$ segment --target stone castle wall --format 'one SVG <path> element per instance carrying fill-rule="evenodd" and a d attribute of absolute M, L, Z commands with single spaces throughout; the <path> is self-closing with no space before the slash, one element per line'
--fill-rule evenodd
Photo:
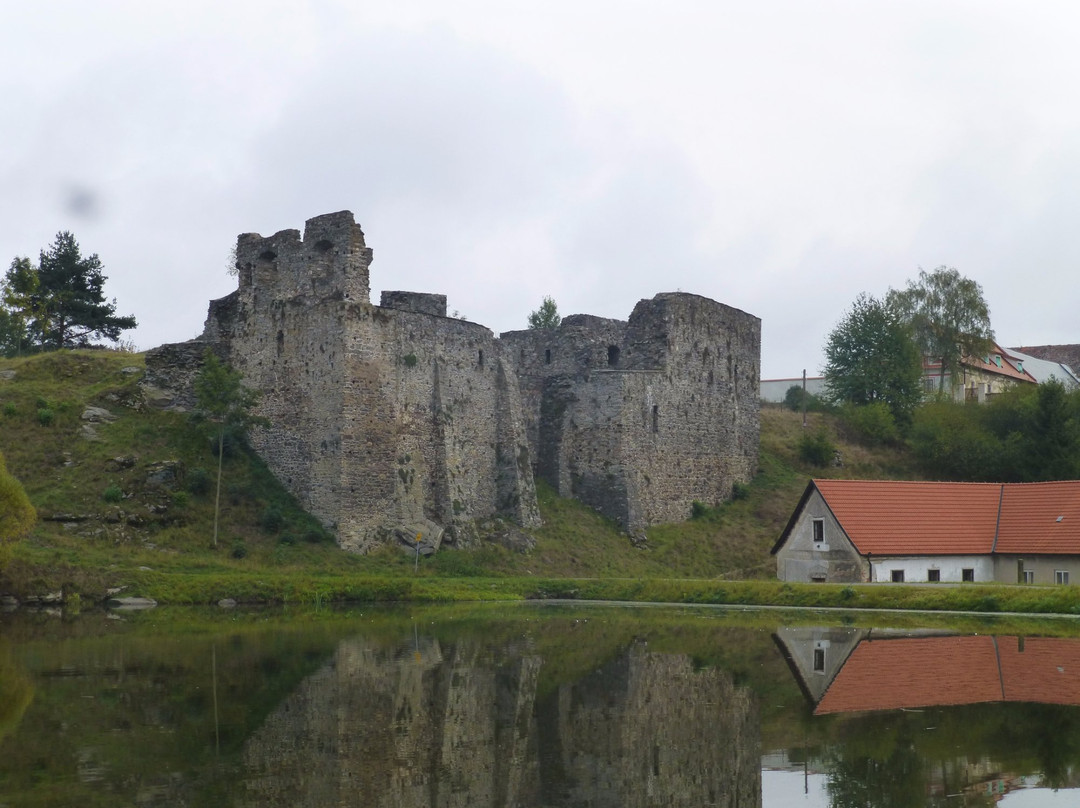
<path fill-rule="evenodd" d="M 696 295 L 669 292 L 638 303 L 628 322 L 569 316 L 558 328 L 504 333 L 500 336 L 518 367 L 532 453 L 537 459 L 536 473 L 565 496 L 574 496 L 609 515 L 639 538 L 647 525 L 688 519 L 695 499 L 713 506 L 729 497 L 734 482 L 747 482 L 756 471 L 759 427 L 757 390 L 760 349 L 760 321 L 751 315 Z"/>
<path fill-rule="evenodd" d="M 338 535 L 341 546 L 362 552 L 394 536 L 409 544 L 419 535 L 424 552 L 434 552 L 442 538 L 468 541 L 478 520 L 505 516 L 526 527 L 539 525 L 533 474 L 544 476 L 563 496 L 574 496 L 611 517 L 639 539 L 648 525 L 688 518 L 693 500 L 716 504 L 729 497 L 734 481 L 748 481 L 757 467 L 759 319 L 695 294 L 668 293 L 640 302 L 627 322 L 582 315 L 567 316 L 558 328 L 495 334 L 481 325 L 446 317 L 446 296 L 402 291 L 383 292 L 380 307 L 369 303 L 372 252 L 351 213 L 345 211 L 309 219 L 303 234 L 289 229 L 269 237 L 241 234 L 237 247 L 238 291 L 212 303 L 202 337 L 179 346 L 163 346 L 147 355 L 148 375 L 156 388 L 166 388 L 173 372 L 176 403 L 190 406 L 191 361 L 180 364 L 209 345 L 242 373 L 246 382 L 262 392 L 260 412 L 271 425 L 252 437 L 258 452 L 292 493 Z"/>
<path fill-rule="evenodd" d="M 266 239 L 247 233 L 238 240 L 239 290 L 212 304 L 202 342 L 218 345 L 250 385 L 263 392 L 258 409 L 271 425 L 252 436 L 256 449 L 287 488 L 337 534 L 341 546 L 362 552 L 395 535 L 407 542 L 421 535 L 424 551 L 435 550 L 445 528 L 454 536 L 477 520 L 503 514 L 526 526 L 539 523 L 515 377 L 506 373 L 493 333 L 480 325 L 445 318 L 445 296 L 395 292 L 385 295 L 382 307 L 369 304 L 368 268 L 372 255 L 350 213 L 310 219 L 303 235 L 288 229 Z"/>

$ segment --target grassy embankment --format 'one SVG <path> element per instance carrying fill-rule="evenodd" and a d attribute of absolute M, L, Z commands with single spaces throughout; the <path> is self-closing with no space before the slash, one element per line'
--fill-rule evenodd
<path fill-rule="evenodd" d="M 911 477 L 914 469 L 903 451 L 866 448 L 845 439 L 827 415 L 811 414 L 811 426 L 829 429 L 842 452 L 844 468 L 814 469 L 799 460 L 796 444 L 803 433 L 800 415 L 771 408 L 762 411 L 761 471 L 738 499 L 707 510 L 692 521 L 650 529 L 647 549 L 635 549 L 609 520 L 541 486 L 540 503 L 545 525 L 535 532 L 537 549 L 522 555 L 491 544 L 468 550 L 446 549 L 414 568 L 414 559 L 392 547 L 364 558 L 340 552 L 316 521 L 302 511 L 256 458 L 241 452 L 225 458 L 221 539 L 215 548 L 210 543 L 216 458 L 185 416 L 143 408 L 137 384 L 142 356 L 91 350 L 0 361 L 0 371 L 14 371 L 13 378 L 0 378 L 0 446 L 10 469 L 22 482 L 42 518 L 30 537 L 18 545 L 0 590 L 20 596 L 60 591 L 85 603 L 102 599 L 110 588 L 174 603 L 211 603 L 228 596 L 240 601 L 325 603 L 344 600 L 481 600 L 550 597 L 678 602 L 1058 612 L 1070 612 L 1080 601 L 1071 587 L 1049 590 L 994 586 L 953 588 L 798 586 L 776 583 L 770 550 L 810 476 Z M 97 438 L 85 438 L 81 416 L 87 406 L 106 407 L 116 420 L 96 426 Z"/>

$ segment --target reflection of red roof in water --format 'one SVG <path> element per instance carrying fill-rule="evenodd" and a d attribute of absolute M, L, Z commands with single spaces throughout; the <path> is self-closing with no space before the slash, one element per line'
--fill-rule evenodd
<path fill-rule="evenodd" d="M 859 643 L 835 677 L 815 709 L 815 714 L 821 714 L 969 704 L 1000 701 L 1019 701 L 1080 705 L 1080 641 L 1063 639 L 975 636 L 868 640 Z"/>
<path fill-rule="evenodd" d="M 1000 663 L 1004 685 L 1005 700 L 1068 705 L 1080 705 L 1080 641 L 1074 640 L 1046 638 L 1023 638 L 1023 651 L 1019 650 L 1021 638 L 1009 637 L 998 637 Z"/>

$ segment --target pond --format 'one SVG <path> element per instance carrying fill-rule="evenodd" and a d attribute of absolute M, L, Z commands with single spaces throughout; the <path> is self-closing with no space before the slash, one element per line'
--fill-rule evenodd
<path fill-rule="evenodd" d="M 1080 803 L 1080 627 L 1068 621 L 919 622 L 911 616 L 850 616 L 723 609 L 519 604 L 512 605 L 321 610 L 154 610 L 125 613 L 17 613 L 0 616 L 0 806 L 393 806 L 397 808 L 715 806 L 728 808 L 966 806 L 1053 807 Z"/>

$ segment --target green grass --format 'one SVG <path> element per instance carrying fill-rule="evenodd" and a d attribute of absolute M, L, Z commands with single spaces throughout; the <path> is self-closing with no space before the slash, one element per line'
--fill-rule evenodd
<path fill-rule="evenodd" d="M 779 584 L 769 552 L 810 476 L 880 478 L 915 477 L 910 458 L 901 450 L 864 448 L 848 440 L 828 414 L 810 414 L 808 429 L 825 429 L 840 451 L 844 466 L 813 470 L 798 459 L 798 442 L 804 431 L 799 414 L 771 407 L 763 408 L 759 473 L 734 501 L 704 505 L 689 522 L 651 527 L 646 547 L 637 549 L 612 521 L 540 484 L 537 493 L 544 526 L 535 531 L 536 549 L 519 554 L 487 541 L 467 550 L 448 548 L 420 561 L 392 546 L 363 557 L 342 552 L 314 518 L 304 512 L 255 455 L 240 449 L 225 458 L 220 540 L 211 547 L 215 461 L 209 442 L 183 415 L 144 408 L 137 385 L 143 356 L 109 351 L 66 351 L 0 362 L 0 369 L 15 370 L 15 378 L 0 382 L 0 448 L 42 517 L 31 536 L 18 545 L 0 583 L 0 590 L 21 596 L 60 591 L 89 607 L 115 588 L 168 603 L 213 603 L 225 597 L 248 602 L 322 605 L 339 601 L 400 601 L 507 600 L 544 597 L 629 601 L 947 610 L 1074 613 L 1078 609 L 1076 588 L 966 587 L 838 587 Z M 116 420 L 96 425 L 97 439 L 85 438 L 81 416 L 87 405 L 107 408 Z M 155 486 L 149 474 L 164 467 L 176 469 L 175 481 Z M 54 413 L 47 425 L 36 414 L 44 407 Z"/>

